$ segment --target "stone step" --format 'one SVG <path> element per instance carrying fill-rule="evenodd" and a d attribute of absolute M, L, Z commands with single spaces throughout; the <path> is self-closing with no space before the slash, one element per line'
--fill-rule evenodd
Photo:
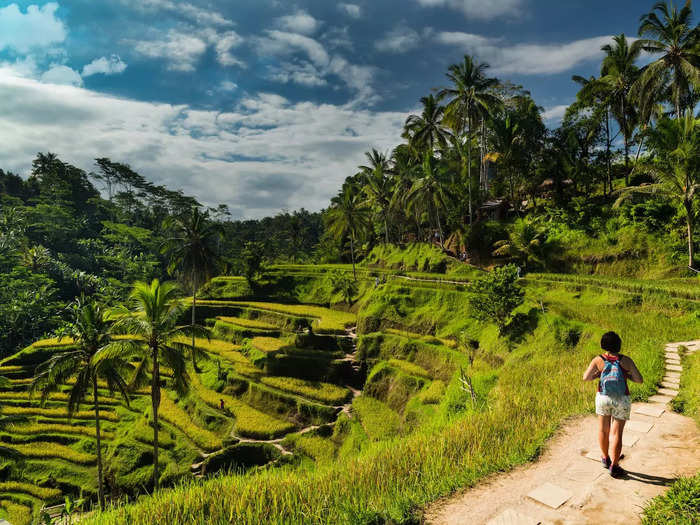
<path fill-rule="evenodd" d="M 664 379 L 669 378 L 673 379 L 680 380 L 681 375 L 679 372 L 671 371 L 666 371 L 665 374 Z"/>
<path fill-rule="evenodd" d="M 679 387 L 679 382 L 669 381 L 661 381 L 661 386 L 665 388 L 678 389 Z"/>
<path fill-rule="evenodd" d="M 632 420 L 627 422 L 625 428 L 634 432 L 644 433 L 648 433 L 654 425 L 653 423 L 649 423 L 641 421 Z"/>
<path fill-rule="evenodd" d="M 681 366 L 681 364 L 680 360 L 674 359 L 669 359 L 667 358 L 665 362 L 667 364 L 665 365 L 670 365 Z"/>
<path fill-rule="evenodd" d="M 673 399 L 673 398 L 669 396 L 659 395 L 654 395 L 649 397 L 649 402 L 654 403 L 658 403 L 665 404 L 670 403 Z"/>
<path fill-rule="evenodd" d="M 664 388 L 660 388 L 658 391 L 659 394 L 665 395 L 673 397 L 677 396 L 679 391 L 675 389 Z"/>
<path fill-rule="evenodd" d="M 662 407 L 657 405 L 647 404 L 642 404 L 632 408 L 634 413 L 641 414 L 657 418 L 661 416 L 666 410 Z"/>
<path fill-rule="evenodd" d="M 684 371 L 683 370 L 683 368 L 679 365 L 667 365 L 666 368 L 667 371 L 680 372 Z"/>
<path fill-rule="evenodd" d="M 535 489 L 528 493 L 528 497 L 553 509 L 556 509 L 562 506 L 565 502 L 571 498 L 573 494 L 570 491 L 548 482 Z"/>

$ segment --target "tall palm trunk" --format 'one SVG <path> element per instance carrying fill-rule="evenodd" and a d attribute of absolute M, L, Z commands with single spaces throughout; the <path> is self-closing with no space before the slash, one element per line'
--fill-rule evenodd
<path fill-rule="evenodd" d="M 483 189 L 486 193 L 488 190 L 488 183 L 484 160 L 485 154 L 485 121 L 482 116 L 481 123 L 481 131 L 480 166 L 480 170 L 483 187 Z"/>
<path fill-rule="evenodd" d="M 152 358 L 153 364 L 151 393 L 153 420 L 153 429 L 154 433 L 153 448 L 153 481 L 154 491 L 158 491 L 159 485 L 158 462 L 159 445 L 158 428 L 158 411 L 161 398 L 158 355 L 158 348 L 157 343 L 152 345 Z"/>
<path fill-rule="evenodd" d="M 695 254 L 693 237 L 694 229 L 693 218 L 692 201 L 685 200 L 684 205 L 686 213 L 687 228 L 688 238 L 688 251 L 689 261 L 688 265 L 692 270 L 694 267 L 694 252 Z"/>
<path fill-rule="evenodd" d="M 93 395 L 95 419 L 96 439 L 97 466 L 98 488 L 98 498 L 101 512 L 105 510 L 105 498 L 103 482 L 103 468 L 101 444 L 100 415 L 99 409 L 97 375 L 93 373 Z"/>
<path fill-rule="evenodd" d="M 471 167 L 472 147 L 471 140 L 471 136 L 472 126 L 471 119 L 469 119 L 469 127 L 467 139 L 468 141 L 468 164 L 467 168 L 468 174 L 468 182 L 469 204 L 469 208 L 470 226 L 473 222 L 472 196 L 472 186 Z"/>

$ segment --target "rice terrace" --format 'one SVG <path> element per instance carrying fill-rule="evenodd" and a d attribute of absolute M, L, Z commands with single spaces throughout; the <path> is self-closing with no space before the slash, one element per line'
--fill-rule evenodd
<path fill-rule="evenodd" d="M 700 264 L 696 255 L 700 184 L 700 27 L 694 2 L 565 2 L 555 6 L 536 0 L 419 0 L 363 2 L 245 2 L 134 0 L 36 2 L 19 0 L 0 7 L 0 397 L 0 525 L 301 524 L 700 524 Z"/>

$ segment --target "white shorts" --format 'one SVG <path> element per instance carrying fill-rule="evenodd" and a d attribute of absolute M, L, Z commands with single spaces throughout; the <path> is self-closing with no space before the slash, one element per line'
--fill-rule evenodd
<path fill-rule="evenodd" d="M 595 404 L 596 408 L 596 414 L 603 416 L 611 416 L 616 419 L 621 420 L 629 420 L 631 412 L 630 395 L 608 396 L 598 392 L 596 396 Z"/>

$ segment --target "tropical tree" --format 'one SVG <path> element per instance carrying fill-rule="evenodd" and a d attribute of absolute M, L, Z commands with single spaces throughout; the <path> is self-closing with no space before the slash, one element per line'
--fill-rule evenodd
<path fill-rule="evenodd" d="M 104 511 L 105 505 L 102 452 L 100 408 L 98 394 L 98 381 L 105 380 L 111 392 L 118 391 L 128 403 L 129 399 L 127 383 L 125 377 L 132 367 L 124 355 L 115 355 L 105 356 L 104 351 L 113 343 L 110 316 L 104 306 L 94 301 L 78 300 L 72 308 L 72 320 L 63 331 L 61 337 L 71 337 L 74 343 L 69 350 L 52 355 L 48 360 L 38 366 L 31 387 L 32 391 L 41 391 L 42 405 L 47 399 L 49 394 L 74 378 L 68 402 L 68 413 L 72 416 L 86 399 L 92 397 L 96 437 L 98 496 L 100 507 Z"/>
<path fill-rule="evenodd" d="M 497 241 L 494 245 L 494 250 L 493 255 L 509 257 L 514 259 L 526 269 L 530 268 L 533 263 L 543 263 L 543 250 L 546 242 L 546 238 L 542 230 L 530 220 L 524 219 L 517 219 L 509 233 L 508 239 Z"/>
<path fill-rule="evenodd" d="M 221 232 L 216 223 L 210 220 L 208 211 L 203 212 L 197 207 L 193 207 L 189 214 L 176 217 L 169 217 L 163 222 L 168 235 L 161 250 L 169 257 L 168 271 L 172 275 L 178 275 L 184 283 L 190 287 L 193 295 L 192 299 L 191 320 L 192 334 L 191 355 L 193 366 L 197 369 L 196 359 L 198 354 L 195 344 L 194 328 L 196 319 L 196 306 L 198 288 L 213 276 L 218 266 L 219 254 L 217 247 L 217 241 L 220 237 Z"/>
<path fill-rule="evenodd" d="M 502 167 L 505 172 L 508 184 L 511 201 L 515 204 L 515 180 L 518 173 L 518 169 L 521 164 L 519 157 L 521 146 L 524 140 L 522 131 L 518 123 L 511 116 L 508 111 L 503 114 L 494 116 L 490 121 L 491 135 L 494 151 L 498 164 Z"/>
<path fill-rule="evenodd" d="M 356 280 L 350 279 L 346 273 L 339 271 L 329 274 L 329 283 L 331 287 L 331 298 L 335 293 L 340 293 L 348 306 L 352 304 L 353 297 L 357 294 L 358 289 Z"/>
<path fill-rule="evenodd" d="M 159 418 L 158 411 L 161 399 L 161 382 L 160 367 L 163 363 L 173 371 L 173 386 L 178 393 L 184 393 L 188 388 L 189 378 L 186 368 L 187 345 L 181 342 L 187 335 L 188 327 L 177 324 L 185 311 L 182 301 L 178 299 L 179 289 L 175 283 L 164 282 L 154 279 L 150 284 L 143 282 L 136 282 L 129 297 L 129 308 L 125 306 L 121 307 L 115 326 L 117 332 L 127 336 L 111 345 L 109 355 L 132 354 L 137 353 L 142 358 L 137 366 L 130 384 L 130 389 L 138 389 L 148 384 L 148 373 L 150 368 L 152 422 L 154 435 L 153 446 L 153 486 L 156 491 L 159 486 Z"/>
<path fill-rule="evenodd" d="M 376 149 L 372 149 L 372 151 L 364 153 L 369 161 L 367 166 L 359 166 L 364 177 L 365 184 L 363 188 L 369 200 L 368 204 L 374 204 L 379 211 L 379 214 L 384 225 L 385 235 L 385 243 L 389 244 L 389 233 L 388 218 L 391 205 L 392 190 L 390 176 L 391 169 L 390 162 L 386 155 L 377 151 Z"/>
<path fill-rule="evenodd" d="M 466 55 L 462 63 L 451 65 L 448 69 L 447 77 L 453 85 L 438 92 L 439 99 L 448 98 L 445 117 L 447 121 L 456 133 L 467 133 L 468 157 L 467 165 L 469 182 L 471 179 L 471 137 L 474 132 L 476 124 L 480 121 L 481 127 L 482 161 L 484 156 L 485 136 L 485 122 L 490 112 L 501 105 L 500 97 L 495 94 L 494 90 L 498 84 L 498 79 L 486 77 L 486 71 L 490 66 L 486 63 L 480 63 L 473 57 Z M 469 185 L 471 199 L 471 181 Z"/>
<path fill-rule="evenodd" d="M 356 281 L 355 252 L 355 244 L 357 240 L 359 232 L 366 228 L 369 223 L 368 210 L 360 192 L 356 186 L 352 184 L 346 183 L 338 196 L 332 199 L 332 203 L 327 212 L 328 229 L 330 233 L 338 239 L 343 239 L 346 235 L 350 237 L 351 257 L 353 268 L 353 276 Z"/>
<path fill-rule="evenodd" d="M 416 154 L 415 150 L 406 144 L 401 144 L 394 149 L 391 158 L 392 195 L 390 206 L 393 212 L 404 216 L 407 221 L 413 220 L 416 227 L 416 238 L 421 240 L 422 236 L 421 223 L 419 215 L 419 206 L 414 206 L 408 197 L 410 190 L 418 176 L 420 169 L 420 159 Z"/>
<path fill-rule="evenodd" d="M 449 194 L 448 181 L 445 179 L 443 171 L 436 165 L 436 161 L 432 155 L 426 152 L 423 160 L 421 177 L 415 181 L 409 193 L 409 198 L 412 202 L 419 201 L 427 203 L 428 207 L 432 207 L 434 214 L 439 235 L 441 247 L 444 244 L 444 238 L 440 215 L 440 210 L 446 210 L 449 200 Z"/>
<path fill-rule="evenodd" d="M 671 2 L 657 2 L 649 13 L 641 17 L 639 32 L 641 39 L 638 44 L 644 51 L 653 55 L 661 55 L 657 59 L 643 68 L 642 73 L 635 87 L 636 94 L 641 98 L 653 97 L 660 93 L 673 105 L 677 118 L 681 118 L 685 110 L 693 107 L 693 92 L 700 81 L 700 30 L 697 25 L 693 25 L 693 14 L 691 1 L 687 0 L 684 6 L 680 9 Z"/>
<path fill-rule="evenodd" d="M 618 206 L 633 193 L 659 194 L 667 196 L 677 201 L 685 211 L 688 242 L 688 266 L 694 269 L 694 228 L 695 224 L 694 202 L 700 187 L 700 120 L 694 117 L 691 110 L 687 110 L 685 117 L 680 119 L 672 119 L 665 117 L 657 122 L 656 126 L 646 131 L 646 138 L 651 157 L 642 163 L 640 169 L 653 176 L 657 183 L 623 192 L 617 202 Z"/>
<path fill-rule="evenodd" d="M 629 169 L 630 143 L 638 121 L 636 108 L 631 96 L 632 87 L 639 77 L 640 71 L 636 64 L 642 50 L 641 44 L 639 40 L 630 43 L 624 34 L 613 37 L 613 45 L 608 44 L 601 48 L 606 54 L 603 62 L 601 72 L 601 81 L 608 84 L 612 113 L 618 124 L 624 141 L 625 175 L 626 186 L 629 186 Z"/>
<path fill-rule="evenodd" d="M 420 101 L 423 106 L 422 115 L 411 115 L 407 118 L 404 129 L 404 137 L 408 139 L 411 146 L 418 151 L 433 151 L 447 147 L 450 135 L 449 131 L 443 126 L 442 122 L 445 112 L 445 108 L 441 105 L 435 96 L 432 94 L 426 97 L 422 97 Z"/>

